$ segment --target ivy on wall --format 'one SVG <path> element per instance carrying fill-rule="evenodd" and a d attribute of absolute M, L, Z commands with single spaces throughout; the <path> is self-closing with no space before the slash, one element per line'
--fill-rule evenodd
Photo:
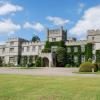
<path fill-rule="evenodd" d="M 81 45 L 78 45 L 66 46 L 67 51 L 69 49 L 67 48 L 71 48 L 71 52 L 69 53 L 67 52 L 67 54 L 69 58 L 68 64 L 69 63 L 79 65 L 82 63 L 81 60 L 81 56 L 84 55 L 85 57 L 85 59 L 87 62 L 90 57 L 92 59 L 93 54 L 92 53 L 92 47 L 93 49 L 92 45 L 93 47 L 92 43 L 89 43 L 85 45 L 85 50 L 86 51 L 82 52 L 81 47 Z M 74 56 L 77 56 L 78 58 L 78 63 L 75 63 L 74 60 Z M 74 49 L 76 46 L 78 48 L 78 52 L 75 52 Z"/>
<path fill-rule="evenodd" d="M 79 66 L 82 62 L 81 61 L 81 56 L 85 56 L 85 58 L 86 62 L 90 57 L 91 59 L 93 55 L 92 52 L 92 43 L 89 43 L 85 45 L 85 49 L 84 53 L 81 49 L 81 45 L 75 45 L 69 46 L 65 46 L 65 43 L 63 41 L 55 42 L 51 42 L 47 41 L 45 47 L 42 52 L 48 53 L 51 52 L 51 47 L 54 46 L 63 47 L 68 51 L 68 47 L 69 48 L 72 50 L 69 52 L 67 52 L 67 62 L 65 63 L 72 65 L 73 66 L 77 65 L 75 66 Z M 74 61 L 74 57 L 75 55 L 78 59 L 78 61 L 76 62 Z M 76 53 L 74 50 L 75 46 L 78 50 Z"/>
<path fill-rule="evenodd" d="M 100 50 L 96 50 L 96 62 L 99 63 L 100 63 Z"/>
<path fill-rule="evenodd" d="M 3 61 L 1 57 L 0 58 L 0 66 L 4 65 L 3 64 Z"/>
<path fill-rule="evenodd" d="M 67 51 L 68 51 L 68 48 L 72 49 L 71 50 L 71 52 L 67 52 L 67 57 L 69 57 L 66 59 L 68 59 L 67 63 L 72 65 L 73 66 L 74 65 L 79 66 L 81 63 L 81 56 L 83 53 L 81 51 L 81 46 L 79 45 L 75 45 L 71 46 L 66 46 Z M 78 60 L 77 64 L 74 60 L 74 57 L 75 55 L 78 59 Z M 74 50 L 75 46 L 78 50 L 76 53 Z"/>
<path fill-rule="evenodd" d="M 44 49 L 41 51 L 45 53 L 50 53 L 51 51 L 51 47 L 53 46 L 64 47 L 65 48 L 66 47 L 64 41 L 51 42 L 47 41 L 46 42 Z"/>
<path fill-rule="evenodd" d="M 20 65 L 25 67 L 26 66 L 32 66 L 30 67 L 35 66 L 37 66 L 35 64 L 37 59 L 39 58 L 38 55 L 34 55 L 36 56 L 21 56 L 20 59 Z"/>
<path fill-rule="evenodd" d="M 92 59 L 93 54 L 92 53 L 92 47 L 93 49 L 92 45 L 93 47 L 92 43 L 88 43 L 85 47 L 85 58 L 87 62 L 90 57 Z"/>

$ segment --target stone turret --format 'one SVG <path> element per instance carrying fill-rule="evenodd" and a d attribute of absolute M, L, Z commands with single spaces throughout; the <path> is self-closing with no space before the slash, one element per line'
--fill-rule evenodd
<path fill-rule="evenodd" d="M 48 29 L 48 27 L 46 32 L 48 41 L 53 42 L 58 41 L 62 41 L 60 40 L 66 41 L 67 39 L 67 30 L 64 30 L 62 26 L 61 28 L 57 29 Z"/>
<path fill-rule="evenodd" d="M 90 40 L 95 42 L 99 42 L 100 44 L 100 30 L 88 30 L 87 35 L 87 40 Z"/>

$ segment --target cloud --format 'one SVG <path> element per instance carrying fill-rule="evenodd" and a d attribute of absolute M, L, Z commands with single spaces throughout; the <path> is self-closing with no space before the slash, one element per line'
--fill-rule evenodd
<path fill-rule="evenodd" d="M 0 34 L 12 34 L 21 29 L 21 26 L 17 24 L 14 24 L 11 19 L 8 19 L 0 21 Z"/>
<path fill-rule="evenodd" d="M 59 26 L 60 25 L 64 25 L 68 23 L 70 21 L 67 19 L 63 19 L 59 17 L 57 17 L 47 16 L 46 19 L 51 22 L 55 25 Z"/>
<path fill-rule="evenodd" d="M 0 6 L 0 15 L 5 15 L 19 11 L 22 11 L 23 9 L 23 7 L 9 3 L 5 3 L 3 2 Z"/>
<path fill-rule="evenodd" d="M 80 20 L 78 20 L 78 21 L 72 29 L 71 28 L 69 32 L 73 34 L 77 35 L 81 37 L 85 37 L 86 35 L 87 30 L 96 29 L 94 30 L 99 29 L 100 29 L 100 5 L 98 6 L 97 6 L 90 8 L 84 12 L 84 14 Z"/>
<path fill-rule="evenodd" d="M 40 32 L 44 30 L 44 26 L 40 23 L 39 22 L 35 23 L 32 23 L 32 24 L 28 22 L 26 22 L 23 26 L 23 28 L 28 29 L 34 29 L 35 31 Z"/>
<path fill-rule="evenodd" d="M 79 3 L 78 14 L 80 14 L 83 10 L 85 6 L 85 4 L 83 3 Z"/>

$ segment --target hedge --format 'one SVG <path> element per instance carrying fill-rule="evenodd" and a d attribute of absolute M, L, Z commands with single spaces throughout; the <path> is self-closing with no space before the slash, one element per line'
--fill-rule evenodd
<path fill-rule="evenodd" d="M 94 72 L 98 71 L 98 67 L 90 62 L 85 62 L 81 64 L 80 67 L 79 72 L 92 72 L 92 68 L 94 68 Z"/>

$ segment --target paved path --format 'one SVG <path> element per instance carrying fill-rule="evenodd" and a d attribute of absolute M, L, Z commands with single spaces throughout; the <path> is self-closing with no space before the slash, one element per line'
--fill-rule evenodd
<path fill-rule="evenodd" d="M 78 68 L 50 68 L 46 67 L 42 68 L 28 69 L 13 68 L 7 68 L 1 67 L 0 70 L 0 74 L 18 74 L 29 75 L 44 76 L 81 76 L 85 77 L 83 76 L 88 77 L 98 77 L 99 76 L 100 78 L 100 75 L 92 74 L 77 74 L 72 72 L 78 71 Z"/>

